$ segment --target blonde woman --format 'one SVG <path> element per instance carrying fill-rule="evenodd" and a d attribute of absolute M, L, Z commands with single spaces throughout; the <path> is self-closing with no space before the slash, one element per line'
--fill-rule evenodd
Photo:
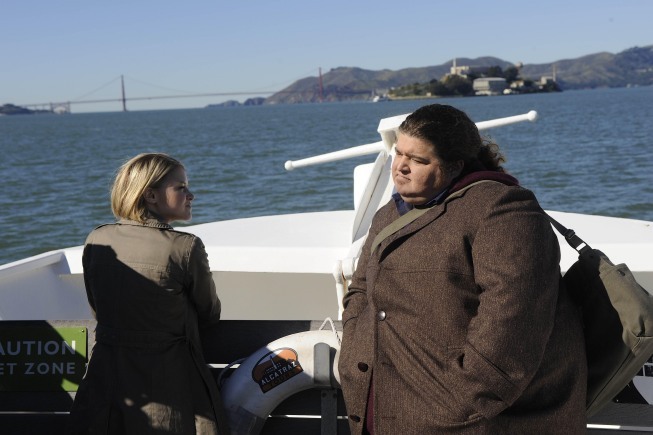
<path fill-rule="evenodd" d="M 185 168 L 180 162 L 165 154 L 149 153 L 136 156 L 125 163 L 118 171 L 111 193 L 112 210 L 118 221 L 95 229 L 87 238 L 83 256 L 84 277 L 88 301 L 97 321 L 96 340 L 85 377 L 80 386 L 70 416 L 70 433 L 119 434 L 127 433 L 206 434 L 227 434 L 228 430 L 217 388 L 204 361 L 200 345 L 199 328 L 218 321 L 221 308 L 202 241 L 194 235 L 175 230 L 169 225 L 175 221 L 191 220 L 193 195 L 190 191 Z"/>

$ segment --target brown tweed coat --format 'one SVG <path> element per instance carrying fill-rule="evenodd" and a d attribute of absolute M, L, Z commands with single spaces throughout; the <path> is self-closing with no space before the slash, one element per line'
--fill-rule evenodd
<path fill-rule="evenodd" d="M 377 212 L 344 303 L 344 333 L 338 368 L 353 435 L 361 434 L 364 425 L 369 388 L 373 381 L 374 424 L 375 434 L 585 434 L 586 363 L 580 319 L 560 280 L 558 239 L 530 190 L 488 181 L 468 189 L 457 198 L 455 194 L 382 242 L 370 257 L 370 246 L 377 233 L 399 216 L 392 201 Z"/>
<path fill-rule="evenodd" d="M 80 386 L 71 411 L 69 433 L 118 434 L 229 434 L 217 387 L 203 358 L 198 327 L 218 321 L 221 308 L 202 241 L 193 235 L 174 230 L 169 225 L 150 220 L 144 224 L 128 221 L 99 227 L 88 236 L 83 255 L 84 276 L 89 303 L 97 319 L 96 340 L 86 374 Z"/>

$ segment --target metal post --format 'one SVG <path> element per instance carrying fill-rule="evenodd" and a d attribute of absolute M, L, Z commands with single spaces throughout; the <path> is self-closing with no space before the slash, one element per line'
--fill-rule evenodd
<path fill-rule="evenodd" d="M 316 388 L 322 388 L 321 395 L 321 435 L 337 435 L 337 390 L 332 383 L 333 364 L 331 348 L 327 343 L 320 342 L 314 345 L 314 379 Z"/>

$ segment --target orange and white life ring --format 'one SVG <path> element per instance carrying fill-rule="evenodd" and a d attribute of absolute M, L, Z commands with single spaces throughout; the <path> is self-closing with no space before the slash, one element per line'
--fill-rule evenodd
<path fill-rule="evenodd" d="M 334 388 L 339 386 L 339 375 L 337 369 L 337 360 L 340 348 L 340 338 L 331 321 L 331 330 L 322 329 L 329 320 L 328 318 L 318 330 L 302 332 L 286 336 L 272 342 L 258 350 L 241 362 L 239 367 L 223 381 L 220 390 L 224 406 L 227 413 L 232 434 L 252 435 L 260 432 L 268 416 L 278 405 L 293 394 L 315 387 L 330 387 Z"/>

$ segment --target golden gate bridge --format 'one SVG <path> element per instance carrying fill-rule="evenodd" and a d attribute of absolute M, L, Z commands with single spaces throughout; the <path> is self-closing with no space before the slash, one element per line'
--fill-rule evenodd
<path fill-rule="evenodd" d="M 121 103 L 123 111 L 127 111 L 127 101 L 138 101 L 168 99 L 195 98 L 200 97 L 255 95 L 271 95 L 279 91 L 245 91 L 197 93 L 188 93 L 172 95 L 149 96 L 135 97 L 127 97 L 125 91 L 124 76 L 120 75 L 120 87 L 121 93 L 120 97 L 112 98 L 91 99 L 85 100 L 83 98 L 98 91 L 115 82 L 117 78 L 97 89 L 77 99 L 63 102 L 55 102 L 28 104 L 19 105 L 23 107 L 35 109 L 48 110 L 57 113 L 70 113 L 70 106 L 74 104 L 92 104 L 118 102 Z"/>

